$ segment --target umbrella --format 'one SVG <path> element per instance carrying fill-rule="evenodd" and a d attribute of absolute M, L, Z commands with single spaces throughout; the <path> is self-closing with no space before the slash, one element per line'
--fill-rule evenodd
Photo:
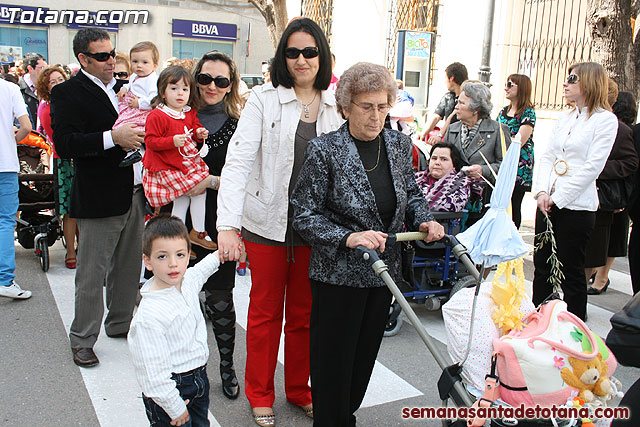
<path fill-rule="evenodd" d="M 527 246 L 521 237 L 507 210 L 509 206 L 516 178 L 520 153 L 520 141 L 514 141 L 510 145 L 502 161 L 496 181 L 495 187 L 490 200 L 490 207 L 481 219 L 464 232 L 457 235 L 457 239 L 466 247 L 471 258 L 477 263 L 489 266 L 523 257 L 529 251 Z"/>

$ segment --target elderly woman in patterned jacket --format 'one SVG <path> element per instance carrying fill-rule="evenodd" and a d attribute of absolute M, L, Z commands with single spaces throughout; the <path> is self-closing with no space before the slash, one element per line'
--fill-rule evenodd
<path fill-rule="evenodd" d="M 404 228 L 428 232 L 427 242 L 439 239 L 445 234 L 442 226 L 434 221 L 426 201 L 416 183 L 411 164 L 409 137 L 383 127 L 385 117 L 396 97 L 396 84 L 388 70 L 381 66 L 368 63 L 356 63 L 341 76 L 336 93 L 337 108 L 348 121 L 339 129 L 310 141 L 301 173 L 291 199 L 294 210 L 294 227 L 311 246 L 309 273 L 312 296 L 310 332 L 311 386 L 314 409 L 314 425 L 355 426 L 355 413 L 363 400 L 380 345 L 392 294 L 353 249 L 359 245 L 379 251 L 381 258 L 388 264 L 393 277 L 400 278 L 400 247 L 385 247 L 387 233 L 398 233 Z"/>

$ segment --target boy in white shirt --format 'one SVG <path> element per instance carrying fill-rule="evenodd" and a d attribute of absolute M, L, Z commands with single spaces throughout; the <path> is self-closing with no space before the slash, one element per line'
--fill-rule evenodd
<path fill-rule="evenodd" d="M 209 353 L 205 321 L 200 305 L 199 294 L 204 284 L 211 275 L 217 271 L 220 263 L 217 251 L 210 254 L 193 267 L 188 269 L 190 246 L 189 234 L 183 222 L 178 217 L 161 216 L 150 219 L 143 233 L 143 260 L 147 269 L 153 272 L 154 277 L 145 283 L 141 290 L 142 300 L 132 321 L 128 337 L 128 342 L 134 365 L 137 379 L 142 389 L 147 416 L 153 426 L 180 426 L 190 421 L 193 427 L 208 426 L 209 384 L 206 368 Z"/>

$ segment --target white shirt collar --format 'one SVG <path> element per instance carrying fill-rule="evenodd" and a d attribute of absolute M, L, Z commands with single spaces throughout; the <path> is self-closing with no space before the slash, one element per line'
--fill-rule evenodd
<path fill-rule="evenodd" d="M 174 110 L 167 106 L 163 103 L 160 103 L 156 108 L 162 111 L 166 114 L 172 118 L 177 119 L 183 119 L 187 116 L 184 114 L 192 109 L 189 105 L 185 106 L 181 112 Z"/>
<path fill-rule="evenodd" d="M 116 79 L 112 77 L 112 78 L 108 84 L 106 85 L 98 78 L 95 76 L 87 72 L 83 69 L 81 69 L 81 73 L 82 72 L 91 80 L 98 85 L 103 88 L 110 89 L 116 84 Z"/>
<path fill-rule="evenodd" d="M 34 82 L 32 80 L 30 76 L 30 74 L 26 73 L 23 76 L 23 78 L 25 82 L 29 87 L 33 91 L 35 88 Z"/>

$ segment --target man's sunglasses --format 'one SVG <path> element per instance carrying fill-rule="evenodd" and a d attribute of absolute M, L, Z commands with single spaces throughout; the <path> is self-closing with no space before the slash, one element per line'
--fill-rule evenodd
<path fill-rule="evenodd" d="M 510 81 L 507 81 L 506 84 L 506 88 L 509 89 L 513 87 L 517 87 L 518 85 Z"/>
<path fill-rule="evenodd" d="M 124 79 L 126 79 L 129 75 L 129 73 L 123 71 L 121 72 L 114 72 L 113 74 L 115 78 Z"/>
<path fill-rule="evenodd" d="M 301 53 L 304 58 L 308 59 L 317 57 L 319 55 L 319 51 L 318 47 L 313 46 L 309 46 L 302 49 L 298 49 L 294 47 L 290 47 L 286 48 L 284 52 L 286 57 L 290 59 L 297 59 Z"/>
<path fill-rule="evenodd" d="M 574 84 L 579 82 L 579 76 L 576 74 L 572 73 L 567 77 L 566 82 L 569 84 Z"/>
<path fill-rule="evenodd" d="M 83 54 L 94 59 L 99 62 L 104 62 L 108 61 L 109 57 L 114 58 L 115 58 L 116 54 L 115 47 L 112 51 L 108 52 L 99 52 L 95 53 L 87 52 L 83 52 Z"/>
<path fill-rule="evenodd" d="M 228 87 L 231 83 L 229 79 L 225 77 L 221 76 L 213 77 L 206 73 L 201 73 L 196 76 L 196 80 L 198 84 L 204 85 L 208 85 L 212 82 L 214 82 L 216 87 L 224 89 Z"/>

